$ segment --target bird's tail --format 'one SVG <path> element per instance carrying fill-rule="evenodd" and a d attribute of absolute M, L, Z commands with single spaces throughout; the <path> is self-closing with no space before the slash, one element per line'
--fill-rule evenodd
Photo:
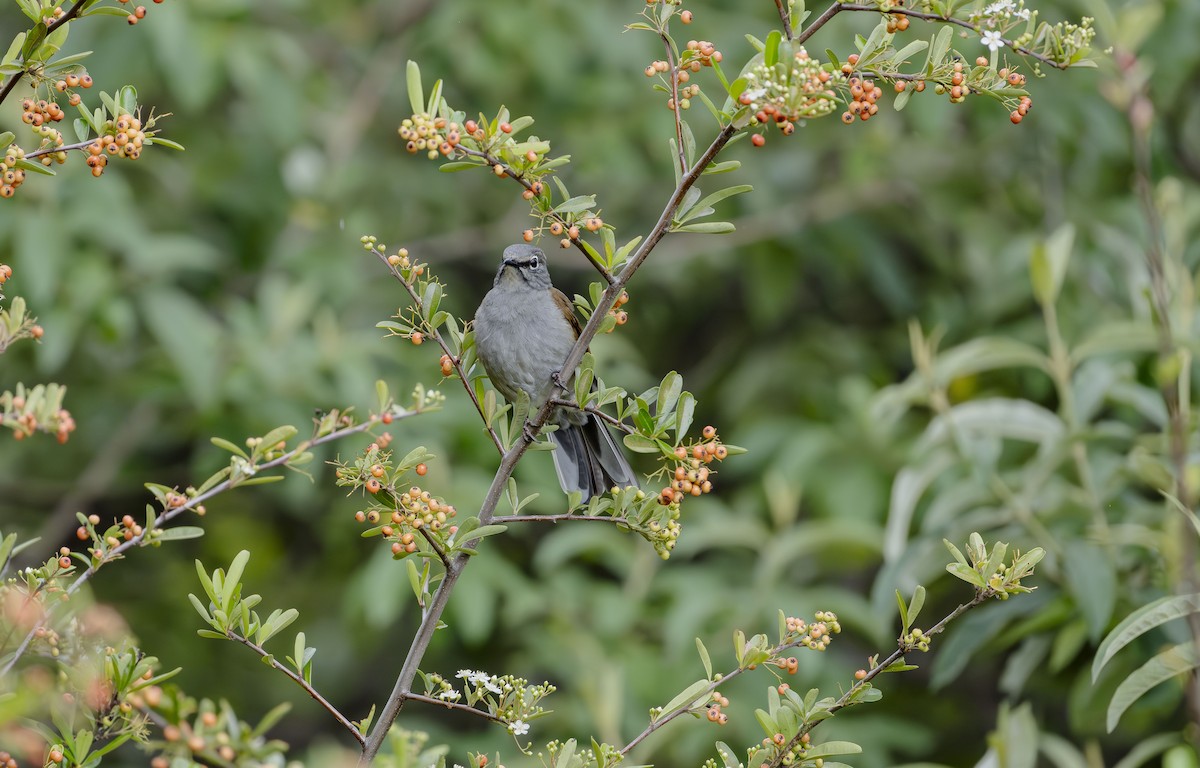
<path fill-rule="evenodd" d="M 588 414 L 586 420 L 579 425 L 567 424 L 550 433 L 550 438 L 557 448 L 552 454 L 558 479 L 564 492 L 581 491 L 584 503 L 593 496 L 604 493 L 613 487 L 638 486 L 636 476 L 606 425 L 595 414 Z"/>

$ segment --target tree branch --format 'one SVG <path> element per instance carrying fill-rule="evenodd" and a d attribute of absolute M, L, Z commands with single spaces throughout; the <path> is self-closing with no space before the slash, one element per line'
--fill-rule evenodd
<path fill-rule="evenodd" d="M 504 720 L 488 712 L 463 704 L 444 700 L 437 698 L 409 692 L 405 696 L 406 699 L 455 710 L 466 712 L 493 722 L 504 724 Z"/>
<path fill-rule="evenodd" d="M 153 528 L 147 526 L 142 532 L 105 553 L 104 559 L 91 565 L 77 577 L 64 592 L 68 596 L 73 594 L 94 577 L 100 567 L 120 557 L 126 552 L 141 545 L 153 530 L 159 529 L 187 511 L 191 511 L 204 502 L 237 486 L 238 482 L 228 479 L 219 483 L 208 490 L 189 499 L 181 506 L 166 511 L 159 515 Z M 312 447 L 365 431 L 377 423 L 377 417 L 359 424 L 334 431 L 326 435 L 302 442 L 299 446 L 279 457 L 255 466 L 255 471 L 260 472 L 289 464 L 294 458 Z M 32 627 L 16 650 L 0 671 L 0 676 L 6 675 L 15 665 L 27 649 L 37 631 L 49 622 L 57 606 L 64 603 L 56 603 L 49 607 L 42 619 Z M 409 411 L 398 417 L 405 418 L 421 412 Z"/>
<path fill-rule="evenodd" d="M 774 0 L 782 23 L 785 37 L 790 41 L 794 39 L 794 32 L 791 19 L 790 9 L 788 6 L 788 0 Z"/>
<path fill-rule="evenodd" d="M 881 13 L 879 6 L 841 2 L 835 2 L 828 7 L 812 24 L 795 37 L 796 42 L 803 43 L 841 11 Z M 957 17 L 924 12 L 896 6 L 886 12 L 896 15 L 903 15 L 918 19 L 956 25 L 978 34 L 978 25 Z M 1025 47 L 1016 45 L 1012 39 L 1000 38 L 1006 47 L 1022 55 L 1030 57 L 1057 69 L 1064 70 L 1069 68 L 1070 64 L 1058 62 L 1042 54 L 1037 53 Z"/>
<path fill-rule="evenodd" d="M 627 283 L 665 234 L 686 193 L 734 135 L 737 129 L 730 125 L 723 128 L 691 169 L 683 175 L 653 227 L 621 271 L 607 287 L 559 370 L 574 371 L 579 365 L 588 346 L 599 330 L 602 321 L 624 290 Z M 451 593 L 469 558 L 461 552 L 452 559 L 424 614 L 390 695 L 382 708 L 361 755 L 359 766 L 370 765 L 382 746 L 388 731 L 401 709 Z M 516 466 L 556 407 L 553 402 L 566 391 L 555 381 L 545 403 L 528 422 L 511 448 L 505 452 L 481 506 L 478 517 L 482 526 L 492 523 L 497 505 Z"/>
<path fill-rule="evenodd" d="M 660 29 L 659 34 L 666 51 L 671 89 L 671 105 L 674 117 L 676 140 L 677 157 L 680 173 L 686 173 L 687 167 L 684 143 L 680 102 L 677 57 L 672 47 L 670 38 L 664 29 Z"/>
<path fill-rule="evenodd" d="M 502 524 L 526 522 L 544 522 L 557 523 L 563 521 L 581 521 L 613 523 L 619 525 L 629 525 L 628 521 L 622 517 L 599 515 L 583 515 L 567 513 L 552 515 L 511 515 L 494 517 L 492 522 L 496 524 Z"/>
<path fill-rule="evenodd" d="M 244 645 L 266 660 L 270 667 L 282 673 L 302 688 L 315 700 L 331 714 L 338 723 L 351 733 L 361 746 L 365 743 L 365 738 L 358 728 L 301 676 L 279 662 L 261 646 L 235 632 L 226 632 L 227 637 Z"/>
<path fill-rule="evenodd" d="M 454 149 L 465 156 L 477 157 L 486 161 L 489 166 L 503 168 L 505 176 L 513 179 L 527 190 L 533 192 L 533 185 L 522 175 L 516 174 L 500 160 L 486 151 L 473 150 L 460 145 Z M 604 266 L 591 257 L 578 238 L 568 238 L 573 245 L 583 253 L 587 260 L 598 272 L 607 284 L 611 285 L 613 281 L 613 276 Z M 562 216 L 551 212 L 551 217 L 565 227 L 570 225 Z"/>
<path fill-rule="evenodd" d="M 82 9 L 85 0 L 78 0 L 60 17 L 46 24 L 47 36 L 61 26 L 76 18 Z M 0 104 L 4 101 L 26 73 L 23 60 L 18 62 L 22 67 L 21 71 L 13 73 L 0 89 Z"/>
<path fill-rule="evenodd" d="M 440 333 L 434 328 L 428 326 L 423 323 L 424 331 L 431 336 L 451 362 L 457 373 L 462 384 L 475 408 L 484 422 L 486 430 L 498 452 L 503 456 L 504 450 L 503 443 L 493 428 L 489 425 L 483 409 L 456 354 L 452 351 Z M 422 305 L 422 297 L 418 295 L 411 283 L 403 277 L 399 269 L 388 262 L 388 256 L 372 245 L 371 250 L 384 264 L 396 279 L 402 284 L 412 300 L 419 309 Z"/>

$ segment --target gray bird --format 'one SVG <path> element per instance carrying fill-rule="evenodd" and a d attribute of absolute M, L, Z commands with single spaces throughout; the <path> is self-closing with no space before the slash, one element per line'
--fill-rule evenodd
<path fill-rule="evenodd" d="M 581 330 L 570 300 L 552 284 L 545 255 L 538 247 L 516 243 L 506 248 L 491 290 L 485 296 L 476 313 L 474 323 L 476 352 L 493 385 L 509 402 L 516 402 L 520 391 L 528 394 L 533 412 L 543 406 L 552 385 L 552 375 L 559 370 Z M 550 418 L 559 427 L 549 435 L 556 448 L 552 454 L 559 481 L 564 492 L 581 491 L 584 501 L 615 486 L 637 486 L 635 475 L 606 425 L 595 415 L 560 406 Z"/>

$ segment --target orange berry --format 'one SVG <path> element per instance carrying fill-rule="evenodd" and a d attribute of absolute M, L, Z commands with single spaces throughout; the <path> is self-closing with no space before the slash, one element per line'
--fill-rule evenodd
<path fill-rule="evenodd" d="M 756 147 L 760 147 L 764 146 L 766 142 L 765 137 L 761 134 L 753 134 L 751 137 L 751 141 L 752 145 Z"/>
<path fill-rule="evenodd" d="M 705 439 L 710 439 L 714 437 L 716 433 L 715 427 L 711 425 L 707 425 L 702 429 L 702 434 Z"/>
<path fill-rule="evenodd" d="M 419 332 L 414 332 L 410 335 L 410 339 L 413 344 L 418 346 L 422 344 L 424 340 L 423 334 Z"/>
<path fill-rule="evenodd" d="M 427 465 L 422 463 L 415 466 L 415 471 L 418 476 L 425 476 L 428 470 Z"/>
<path fill-rule="evenodd" d="M 33 325 L 30 329 L 30 335 L 35 339 L 40 339 L 44 334 L 44 329 L 39 325 Z"/>
<path fill-rule="evenodd" d="M 378 479 L 370 478 L 365 485 L 367 491 L 373 494 L 377 494 L 381 490 L 382 486 Z"/>
<path fill-rule="evenodd" d="M 689 10 L 684 10 L 680 15 L 680 20 L 684 25 L 692 23 L 693 19 L 693 13 Z"/>
<path fill-rule="evenodd" d="M 559 222 L 555 221 L 550 226 L 550 230 L 551 234 L 556 236 L 561 235 L 564 229 L 563 224 Z"/>
<path fill-rule="evenodd" d="M 534 238 L 534 233 L 532 229 L 527 229 L 522 233 L 522 237 L 525 242 L 531 242 Z"/>
<path fill-rule="evenodd" d="M 862 680 L 866 677 L 867 673 L 865 669 L 860 669 L 855 672 L 854 676 L 856 680 Z"/>
<path fill-rule="evenodd" d="M 392 423 L 394 417 L 391 412 L 386 412 L 381 416 L 381 420 L 383 424 L 388 424 Z"/>
<path fill-rule="evenodd" d="M 127 16 L 127 21 L 130 26 L 138 24 L 138 17 L 132 14 Z"/>
<path fill-rule="evenodd" d="M 569 228 L 567 232 L 568 236 L 571 240 L 575 240 L 579 238 L 580 232 L 578 227 L 573 225 Z"/>
<path fill-rule="evenodd" d="M 145 17 L 146 13 L 146 8 L 143 6 L 139 6 L 135 9 L 134 14 L 135 16 L 140 19 Z"/>
<path fill-rule="evenodd" d="M 512 133 L 513 128 L 511 124 L 507 122 L 503 122 L 498 125 L 500 131 L 506 134 Z"/>

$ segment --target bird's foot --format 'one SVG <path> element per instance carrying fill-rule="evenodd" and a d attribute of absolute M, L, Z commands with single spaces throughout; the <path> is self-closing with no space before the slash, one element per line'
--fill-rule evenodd
<path fill-rule="evenodd" d="M 564 381 L 559 370 L 552 371 L 550 376 L 553 383 L 559 388 L 564 391 L 569 391 L 569 387 Z"/>

